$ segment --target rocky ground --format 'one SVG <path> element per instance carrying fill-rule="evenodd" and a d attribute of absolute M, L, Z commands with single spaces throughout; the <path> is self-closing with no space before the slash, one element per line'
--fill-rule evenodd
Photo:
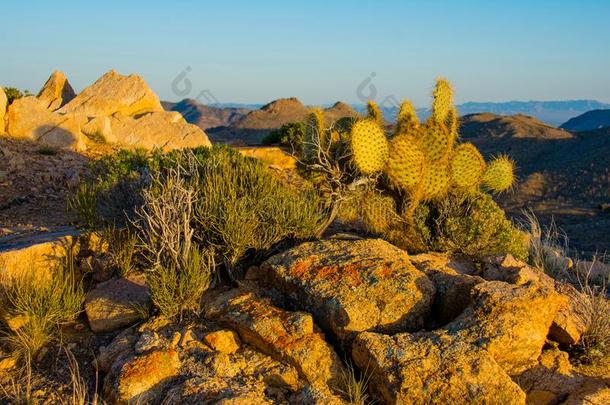
<path fill-rule="evenodd" d="M 42 403 L 56 403 L 72 391 L 67 353 L 71 353 L 80 372 L 81 382 L 91 397 L 96 389 L 106 403 L 273 404 L 345 404 L 347 369 L 353 364 L 368 380 L 371 399 L 390 404 L 464 403 L 493 404 L 606 404 L 610 399 L 610 366 L 602 364 L 592 368 L 571 365 L 567 350 L 580 339 L 583 329 L 579 292 L 508 256 L 491 257 L 480 264 L 435 253 L 411 256 L 384 241 L 339 235 L 321 241 L 304 243 L 272 257 L 250 270 L 238 287 L 223 287 L 206 292 L 200 313 L 172 321 L 150 314 L 150 296 L 144 279 L 136 273 L 124 279 L 106 270 L 103 251 L 81 248 L 78 258 L 80 272 L 92 273 L 83 316 L 74 324 L 65 326 L 62 348 L 50 349 L 40 355 L 31 382 L 34 395 Z M 0 260 L 11 265 L 11 271 L 21 271 L 28 258 L 46 256 L 59 243 L 57 238 L 51 242 L 22 245 L 0 251 Z M 10 357 L 1 361 L 3 387 L 10 387 Z M 61 239 L 75 241 L 74 236 L 66 235 Z M 45 264 L 41 262 L 36 271 L 44 271 Z"/>

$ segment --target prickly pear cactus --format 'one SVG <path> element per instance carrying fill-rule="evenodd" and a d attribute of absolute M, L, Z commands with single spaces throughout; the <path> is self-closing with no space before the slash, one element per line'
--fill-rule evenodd
<path fill-rule="evenodd" d="M 401 105 L 398 113 L 397 118 L 396 135 L 405 134 L 415 129 L 419 126 L 419 120 L 414 107 L 409 100 L 404 100 Z"/>
<path fill-rule="evenodd" d="M 418 140 L 412 135 L 402 134 L 393 138 L 390 144 L 390 153 L 388 162 L 386 168 L 386 173 L 392 185 L 397 188 L 404 191 L 411 191 L 422 181 L 425 164 L 425 158 L 424 154 L 419 146 Z"/>
<path fill-rule="evenodd" d="M 442 197 L 446 195 L 450 186 L 450 180 L 448 166 L 448 162 L 439 161 L 426 166 L 426 170 L 424 171 L 422 187 L 421 188 L 419 198 L 424 201 L 431 201 Z"/>
<path fill-rule="evenodd" d="M 367 118 L 372 120 L 376 122 L 379 126 L 383 128 L 384 123 L 384 119 L 382 111 L 374 101 L 370 100 L 367 104 Z"/>
<path fill-rule="evenodd" d="M 451 151 L 452 145 L 449 133 L 446 127 L 433 121 L 428 121 L 425 130 L 422 132 L 419 140 L 421 148 L 425 155 L 428 162 L 436 162 L 442 160 L 446 160 Z"/>
<path fill-rule="evenodd" d="M 483 176 L 483 184 L 486 189 L 499 193 L 509 189 L 513 186 L 515 181 L 514 168 L 514 162 L 506 156 L 500 156 L 490 162 Z"/>
<path fill-rule="evenodd" d="M 354 164 L 361 173 L 367 175 L 373 174 L 382 171 L 386 165 L 389 155 L 388 143 L 384 132 L 378 123 L 370 119 L 366 119 L 358 122 L 353 126 L 351 134 L 351 147 Z"/>
<path fill-rule="evenodd" d="M 477 189 L 481 183 L 483 175 L 485 171 L 485 162 L 483 157 L 476 147 L 469 143 L 465 143 L 459 145 L 455 150 L 451 159 L 450 168 L 451 179 L 457 188 L 464 191 L 472 191 Z"/>
<path fill-rule="evenodd" d="M 438 78 L 433 94 L 432 113 L 432 118 L 435 122 L 444 124 L 447 122 L 447 118 L 453 106 L 453 90 L 451 84 L 445 78 Z"/>

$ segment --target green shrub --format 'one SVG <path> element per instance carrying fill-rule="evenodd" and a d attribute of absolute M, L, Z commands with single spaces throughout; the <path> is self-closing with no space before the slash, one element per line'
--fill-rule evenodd
<path fill-rule="evenodd" d="M 114 154 L 105 156 L 89 165 L 90 174 L 79 185 L 68 198 L 68 208 L 77 213 L 81 225 L 91 229 L 106 226 L 113 226 L 124 227 L 129 218 L 133 218 L 134 209 L 141 204 L 140 190 L 147 184 L 150 170 L 156 166 L 161 154 L 157 152 L 149 152 L 140 149 L 132 150 L 121 150 Z"/>
<path fill-rule="evenodd" d="M 198 309 L 201 297 L 205 291 L 211 284 L 214 265 L 213 255 L 211 251 L 201 251 L 197 246 L 192 246 L 189 250 L 188 258 L 179 266 L 172 264 L 157 267 L 150 272 L 147 278 L 151 293 L 152 301 L 162 314 L 169 318 L 183 315 L 184 311 Z"/>
<path fill-rule="evenodd" d="M 37 276 L 34 272 L 14 278 L 1 280 L 0 285 L 0 296 L 5 297 L 6 302 L 3 309 L 6 319 L 19 320 L 20 325 L 13 328 L 6 338 L 9 344 L 17 355 L 21 358 L 29 359 L 37 354 L 42 347 L 59 334 L 60 325 L 74 320 L 81 311 L 85 296 L 81 283 L 75 277 L 72 254 L 68 254 L 55 268 L 51 270 L 48 278 Z"/>
<path fill-rule="evenodd" d="M 234 270 L 237 263 L 251 250 L 260 252 L 268 249 L 283 240 L 291 238 L 309 238 L 314 236 L 319 229 L 322 218 L 320 202 L 315 192 L 290 188 L 274 177 L 268 169 L 257 160 L 244 157 L 234 151 L 224 147 L 215 147 L 204 160 L 198 155 L 199 179 L 199 195 L 195 204 L 196 234 L 201 240 L 211 244 L 222 257 L 229 268 Z"/>
<path fill-rule="evenodd" d="M 12 102 L 16 100 L 25 96 L 30 96 L 31 94 L 28 90 L 22 91 L 16 88 L 12 87 L 4 87 L 3 89 L 7 97 L 8 103 L 8 105 L 12 104 Z"/>
<path fill-rule="evenodd" d="M 262 143 L 264 145 L 269 145 L 278 144 L 290 147 L 297 153 L 301 152 L 304 136 L 305 136 L 306 126 L 304 122 L 296 122 L 282 125 L 281 127 L 271 132 L 263 138 Z"/>
<path fill-rule="evenodd" d="M 493 200 L 489 195 L 482 193 L 477 193 L 472 195 L 462 196 L 452 196 L 430 205 L 432 221 L 426 220 L 433 239 L 432 247 L 439 250 L 461 253 L 471 257 L 481 257 L 495 254 L 510 253 L 515 257 L 525 261 L 528 256 L 527 236 L 515 227 L 506 217 L 504 212 Z"/>

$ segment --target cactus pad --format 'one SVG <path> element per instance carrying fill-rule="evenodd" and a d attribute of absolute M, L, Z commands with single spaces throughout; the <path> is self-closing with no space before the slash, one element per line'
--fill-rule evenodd
<path fill-rule="evenodd" d="M 390 154 L 386 169 L 386 173 L 389 178 L 391 183 L 397 188 L 407 191 L 415 187 L 421 181 L 425 163 L 425 157 L 418 145 L 418 141 L 414 136 L 403 134 L 395 137 L 390 144 Z"/>
<path fill-rule="evenodd" d="M 432 119 L 439 124 L 445 124 L 448 116 L 453 105 L 453 90 L 450 82 L 443 78 L 438 78 L 433 94 L 432 113 Z"/>
<path fill-rule="evenodd" d="M 388 143 L 385 134 L 379 125 L 374 120 L 366 119 L 358 122 L 353 126 L 351 134 L 351 147 L 353 156 L 353 160 L 357 168 L 361 173 L 366 175 L 380 172 L 385 166 L 389 156 Z"/>
<path fill-rule="evenodd" d="M 509 189 L 513 186 L 515 181 L 514 168 L 514 162 L 506 156 L 500 156 L 495 159 L 488 165 L 483 177 L 483 183 L 486 188 L 492 191 L 499 192 L 505 191 Z"/>
<path fill-rule="evenodd" d="M 458 146 L 454 152 L 452 158 L 450 165 L 450 172 L 452 181 L 459 189 L 470 190 L 479 186 L 485 170 L 485 163 L 484 159 L 476 147 L 469 143 L 465 143 Z"/>
<path fill-rule="evenodd" d="M 397 123 L 396 134 L 403 134 L 407 133 L 415 128 L 419 127 L 419 120 L 416 114 L 416 111 L 412 104 L 409 100 L 404 100 L 401 105 L 398 114 L 397 119 Z"/>
<path fill-rule="evenodd" d="M 421 199 L 425 201 L 430 201 L 445 196 L 449 188 L 450 180 L 448 164 L 442 161 L 440 161 L 432 165 L 428 165 L 424 171 L 421 193 Z"/>
<path fill-rule="evenodd" d="M 450 152 L 452 145 L 449 138 L 449 134 L 445 126 L 432 121 L 428 121 L 424 132 L 421 133 L 419 141 L 420 141 L 420 146 L 426 157 L 429 162 L 435 162 L 447 157 Z"/>

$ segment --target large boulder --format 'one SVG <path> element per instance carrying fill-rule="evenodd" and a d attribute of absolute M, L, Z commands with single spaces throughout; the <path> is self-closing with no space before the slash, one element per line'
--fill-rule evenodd
<path fill-rule="evenodd" d="M 442 333 L 419 333 L 413 334 L 403 333 L 392 336 L 375 333 L 365 332 L 358 335 L 354 341 L 352 349 L 352 356 L 356 365 L 370 375 L 369 386 L 388 404 L 460 404 L 464 403 L 491 404 L 525 404 L 525 394 L 510 378 L 486 351 L 473 345 Z"/>
<path fill-rule="evenodd" d="M 62 115 L 49 111 L 43 103 L 36 97 L 30 96 L 15 100 L 8 108 L 7 117 L 8 121 L 7 130 L 8 134 L 16 138 L 23 138 L 33 140 L 54 147 L 76 150 L 84 150 L 86 147 L 82 135 L 79 122 L 71 116 Z"/>
<path fill-rule="evenodd" d="M 150 305 L 150 297 L 149 290 L 143 277 L 135 277 L 113 279 L 103 283 L 98 284 L 95 289 L 91 290 L 87 295 L 85 303 L 85 310 L 91 329 L 95 332 L 109 332 L 133 324 L 142 318 L 143 311 L 147 312 Z"/>
<path fill-rule="evenodd" d="M 205 307 L 205 316 L 229 327 L 237 332 L 241 340 L 255 347 L 259 350 L 279 360 L 283 360 L 294 366 L 305 379 L 314 386 L 328 388 L 336 385 L 339 381 L 342 370 L 341 361 L 333 349 L 324 339 L 315 326 L 311 315 L 301 312 L 289 312 L 273 306 L 268 300 L 259 297 L 253 292 L 241 289 L 234 289 L 207 297 Z"/>
<path fill-rule="evenodd" d="M 156 94 L 152 91 L 141 77 L 136 75 L 123 76 L 112 70 L 105 74 L 92 85 L 83 90 L 80 94 L 59 110 L 60 113 L 69 113 L 88 117 L 109 116 L 115 113 L 120 113 L 127 116 L 131 116 L 156 111 L 164 111 Z"/>
<path fill-rule="evenodd" d="M 0 87 L 0 135 L 3 135 L 5 132 L 5 119 L 6 111 L 8 103 L 8 99 L 2 87 Z"/>
<path fill-rule="evenodd" d="M 206 134 L 198 127 L 192 124 L 187 123 L 181 115 L 177 112 L 166 112 L 154 112 L 135 118 L 120 114 L 113 115 L 110 122 L 112 139 L 121 144 L 134 147 L 139 147 L 148 149 L 159 148 L 166 150 L 181 148 L 203 146 L 212 146 Z"/>
<path fill-rule="evenodd" d="M 420 271 L 413 266 L 405 252 L 380 239 L 362 240 L 329 240 L 304 243 L 292 249 L 271 258 L 261 266 L 262 278 L 259 282 L 288 302 L 292 307 L 312 313 L 317 322 L 327 331 L 332 332 L 338 340 L 347 341 L 359 332 L 370 331 L 389 333 L 420 330 L 422 326 L 431 309 L 435 291 L 432 282 Z"/>
<path fill-rule="evenodd" d="M 554 289 L 532 281 L 522 285 L 514 285 L 499 281 L 490 281 L 478 284 L 472 288 L 472 305 L 462 312 L 460 316 L 445 326 L 446 331 L 459 339 L 476 345 L 488 351 L 498 364 L 511 374 L 517 373 L 536 363 L 541 353 L 552 323 L 559 309 L 564 303 L 564 297 L 556 293 Z"/>
<path fill-rule="evenodd" d="M 52 111 L 57 110 L 77 96 L 67 79 L 64 73 L 60 71 L 54 71 L 40 91 L 37 97 L 45 107 Z"/>

